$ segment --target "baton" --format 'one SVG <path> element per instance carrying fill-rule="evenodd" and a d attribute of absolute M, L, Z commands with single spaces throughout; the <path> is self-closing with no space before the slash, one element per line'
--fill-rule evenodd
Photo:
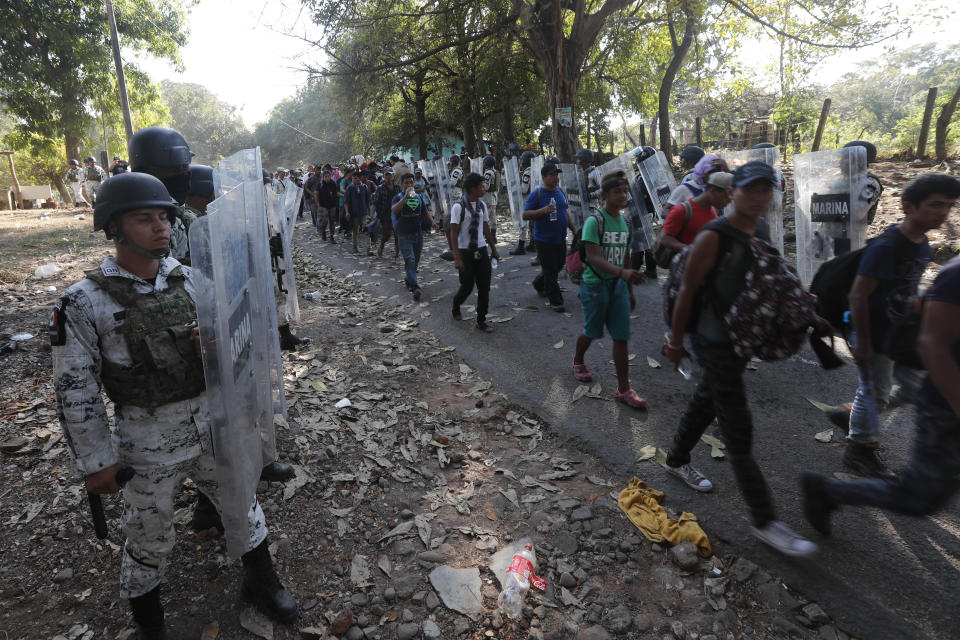
<path fill-rule="evenodd" d="M 107 526 L 102 501 L 100 494 L 95 493 L 88 491 L 87 493 L 94 525 L 95 533 L 98 539 L 103 539 L 107 537 Z M 122 486 L 135 476 L 134 468 L 128 466 L 117 471 L 115 478 L 117 483 Z"/>

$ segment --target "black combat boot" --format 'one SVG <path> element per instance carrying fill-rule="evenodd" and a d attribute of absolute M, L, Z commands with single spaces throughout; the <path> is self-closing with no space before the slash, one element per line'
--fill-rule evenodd
<path fill-rule="evenodd" d="M 160 598 L 160 587 L 158 586 L 146 594 L 130 599 L 129 601 L 137 631 L 137 640 L 165 640 L 166 636 L 164 624 L 164 613 Z"/>
<path fill-rule="evenodd" d="M 525 248 L 525 244 L 524 240 L 519 240 L 517 248 L 509 252 L 510 255 L 523 255 L 526 253 Z"/>
<path fill-rule="evenodd" d="M 277 462 L 273 462 L 263 467 L 259 480 L 270 482 L 287 482 L 295 477 L 295 470 L 291 465 Z"/>
<path fill-rule="evenodd" d="M 298 616 L 297 605 L 291 593 L 284 588 L 278 578 L 268 548 L 268 542 L 265 538 L 256 548 L 243 555 L 241 559 L 244 567 L 243 596 L 254 604 L 265 613 L 285 624 L 294 621 Z"/>
<path fill-rule="evenodd" d="M 278 327 L 280 342 L 280 346 L 282 350 L 288 350 L 295 351 L 297 346 L 311 342 L 309 338 L 304 338 L 298 337 L 292 334 L 289 324 L 285 324 Z"/>
<path fill-rule="evenodd" d="M 221 517 L 212 501 L 202 491 L 198 491 L 198 498 L 191 524 L 191 528 L 196 532 L 205 531 L 215 527 L 221 532 L 225 531 Z"/>

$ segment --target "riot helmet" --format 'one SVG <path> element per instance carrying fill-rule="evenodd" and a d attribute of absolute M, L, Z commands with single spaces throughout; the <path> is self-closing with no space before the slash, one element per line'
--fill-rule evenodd
<path fill-rule="evenodd" d="M 79 162 L 78 161 L 74 159 L 70 159 L 68 163 L 71 166 L 79 166 Z"/>
<path fill-rule="evenodd" d="M 485 169 L 490 168 L 495 166 L 496 161 L 493 155 L 486 155 L 483 160 L 483 168 Z"/>
<path fill-rule="evenodd" d="M 526 150 L 521 154 L 520 158 L 520 162 L 521 168 L 525 169 L 530 166 L 532 160 L 535 156 L 534 151 Z"/>
<path fill-rule="evenodd" d="M 123 244 L 148 257 L 155 259 L 166 257 L 169 253 L 169 247 L 159 250 L 148 250 L 134 244 L 124 237 L 119 223 L 112 227 L 111 223 L 119 216 L 130 211 L 146 208 L 164 208 L 172 225 L 177 214 L 177 208 L 165 186 L 158 178 L 146 173 L 121 173 L 105 182 L 98 193 L 94 209 L 94 231 L 103 230 L 108 239 L 116 239 L 118 243 Z"/>
<path fill-rule="evenodd" d="M 683 148 L 679 155 L 686 162 L 688 166 L 692 167 L 696 165 L 699 161 L 706 153 L 704 149 L 695 145 L 689 145 Z"/>
<path fill-rule="evenodd" d="M 871 164 L 875 162 L 877 158 L 877 148 L 873 143 L 863 140 L 855 140 L 845 144 L 844 148 L 859 146 L 866 148 L 867 158 L 867 163 Z"/>
<path fill-rule="evenodd" d="M 460 156 L 456 154 L 452 154 L 450 158 L 450 164 L 455 167 L 460 165 L 460 160 L 461 162 Z"/>
<path fill-rule="evenodd" d="M 560 159 L 554 156 L 549 156 L 544 159 L 544 164 L 553 164 L 559 166 L 560 164 Z"/>
<path fill-rule="evenodd" d="M 591 165 L 594 160 L 594 155 L 591 149 L 581 148 L 576 152 L 575 157 L 577 162 L 587 165 Z"/>
<path fill-rule="evenodd" d="M 188 195 L 193 196 L 208 196 L 214 191 L 213 172 L 213 168 L 206 165 L 195 164 L 189 166 L 190 178 L 190 189 Z"/>
<path fill-rule="evenodd" d="M 753 146 L 752 149 L 760 149 L 773 148 L 777 148 L 775 144 L 768 142 L 762 142 Z"/>
<path fill-rule="evenodd" d="M 94 157 L 90 156 L 88 156 L 84 159 L 84 163 L 91 162 L 95 162 L 95 161 Z"/>
<path fill-rule="evenodd" d="M 171 128 L 158 126 L 154 126 L 139 130 L 131 137 L 128 148 L 129 163 L 132 171 L 149 173 L 153 174 L 152 168 L 172 169 L 182 167 L 184 172 L 194 155 L 184 137 L 177 131 Z"/>
<path fill-rule="evenodd" d="M 262 174 L 263 184 L 267 185 L 271 184 L 272 180 L 272 176 L 271 175 L 266 169 L 262 169 Z"/>
<path fill-rule="evenodd" d="M 173 199 L 178 203 L 184 203 L 190 190 L 190 174 L 188 168 L 191 159 L 194 155 L 183 136 L 177 131 L 169 127 L 154 126 L 139 130 L 131 137 L 128 147 L 129 164 L 131 171 L 152 174 L 160 179 Z"/>

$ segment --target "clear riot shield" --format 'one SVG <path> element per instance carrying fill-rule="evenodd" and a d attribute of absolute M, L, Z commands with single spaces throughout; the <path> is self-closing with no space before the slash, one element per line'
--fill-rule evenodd
<path fill-rule="evenodd" d="M 778 148 L 763 148 L 746 150 L 717 152 L 719 156 L 727 161 L 731 172 L 746 163 L 752 161 L 760 161 L 773 166 L 779 178 L 779 182 L 776 186 L 773 200 L 764 217 L 769 227 L 771 243 L 782 255 L 784 251 L 783 228 L 783 198 L 784 182 L 781 167 L 781 157 Z"/>
<path fill-rule="evenodd" d="M 531 161 L 530 184 L 530 193 L 533 193 L 542 186 L 542 178 L 541 173 L 544 163 L 544 155 L 534 157 Z"/>
<path fill-rule="evenodd" d="M 296 283 L 292 253 L 292 243 L 296 221 L 303 192 L 303 188 L 298 186 L 292 181 L 287 181 L 286 187 L 283 193 L 283 207 L 285 219 L 285 223 L 282 233 L 283 252 L 282 267 L 283 272 L 281 276 L 284 290 L 286 294 L 285 304 L 288 317 L 292 322 L 300 322 L 300 311 L 296 287 Z"/>
<path fill-rule="evenodd" d="M 229 555 L 237 557 L 246 552 L 250 537 L 247 515 L 256 497 L 256 490 L 262 466 L 275 458 L 274 407 L 275 374 L 273 357 L 276 340 L 275 321 L 264 198 L 258 148 L 239 152 L 224 161 L 233 168 L 247 169 L 234 176 L 223 170 L 220 182 L 222 195 L 208 205 L 208 215 L 196 220 L 189 230 L 196 278 L 198 322 L 203 346 L 203 360 L 223 520 Z"/>
<path fill-rule="evenodd" d="M 504 176 L 506 189 L 509 203 L 512 221 L 518 230 L 524 223 L 522 218 L 525 202 L 522 194 L 521 175 L 516 157 L 511 157 L 504 160 Z"/>
<path fill-rule="evenodd" d="M 638 170 L 651 200 L 655 216 L 662 221 L 666 213 L 664 209 L 670 194 L 676 188 L 677 183 L 665 155 L 662 151 L 657 151 L 657 153 L 642 161 L 637 163 Z"/>
<path fill-rule="evenodd" d="M 606 163 L 599 168 L 601 176 L 613 171 L 622 170 L 629 181 L 630 197 L 625 210 L 633 230 L 633 242 L 630 249 L 635 252 L 650 250 L 654 245 L 656 236 L 651 219 L 651 213 L 646 205 L 645 198 L 644 183 L 634 168 L 632 155 L 628 154 L 623 154 Z"/>
<path fill-rule="evenodd" d="M 483 174 L 483 157 L 476 157 L 470 159 L 469 172 L 477 173 L 482 176 Z"/>
<path fill-rule="evenodd" d="M 296 285 L 292 252 L 292 237 L 293 227 L 285 203 L 285 192 L 278 194 L 267 186 L 265 192 L 269 237 L 279 236 L 283 254 L 275 258 L 271 255 L 271 260 L 275 262 L 274 266 L 275 272 L 274 277 L 279 276 L 278 285 L 286 295 L 284 302 L 284 307 L 288 319 L 298 323 L 300 319 L 300 311 L 296 291 Z M 294 210 L 294 221 L 296 215 Z"/>
<path fill-rule="evenodd" d="M 443 220 L 449 221 L 451 213 L 452 201 L 451 185 L 449 174 L 444 160 L 441 159 L 433 161 L 438 193 L 438 209 L 443 215 Z"/>
<path fill-rule="evenodd" d="M 867 190 L 867 158 L 865 149 L 860 146 L 801 154 L 794 157 L 795 215 L 797 246 L 797 268 L 802 282 L 808 286 L 820 265 L 834 257 L 863 247 L 866 242 L 868 224 L 867 219 L 871 195 Z"/>
<path fill-rule="evenodd" d="M 576 228 L 580 229 L 589 213 L 589 204 L 586 208 L 583 203 L 587 202 L 587 196 L 586 179 L 582 169 L 577 164 L 560 164 L 560 187 L 563 191 L 568 202 L 568 215 L 573 221 Z"/>
<path fill-rule="evenodd" d="M 437 178 L 433 161 L 425 160 L 421 160 L 416 163 L 421 170 L 426 186 L 427 194 L 432 204 L 438 202 Z M 436 215 L 436 210 L 431 211 L 431 215 Z M 439 203 L 435 206 L 439 207 Z"/>

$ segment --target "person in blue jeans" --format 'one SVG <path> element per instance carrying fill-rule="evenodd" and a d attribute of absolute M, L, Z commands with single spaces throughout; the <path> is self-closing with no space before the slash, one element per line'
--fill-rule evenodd
<path fill-rule="evenodd" d="M 858 367 L 859 383 L 850 413 L 848 441 L 841 463 L 848 469 L 863 476 L 882 476 L 890 473 L 876 454 L 879 444 L 879 414 L 891 405 L 913 403 L 922 382 L 922 373 L 894 362 L 884 353 L 887 334 L 894 321 L 909 311 L 918 294 L 919 282 L 932 256 L 926 233 L 941 226 L 946 221 L 946 214 L 939 209 L 925 206 L 928 200 L 938 202 L 948 195 L 955 179 L 944 174 L 927 173 L 912 181 L 902 192 L 901 201 L 905 216 L 902 222 L 887 229 L 884 234 L 870 243 L 864 252 L 849 297 L 853 333 L 852 354 Z M 892 396 L 891 389 L 894 381 L 900 384 Z"/>
<path fill-rule="evenodd" d="M 541 170 L 542 186 L 531 193 L 526 201 L 522 220 L 534 221 L 533 236 L 541 269 L 541 273 L 535 278 L 532 284 L 539 296 L 548 298 L 550 308 L 557 312 L 565 311 L 563 298 L 557 279 L 565 264 L 566 252 L 565 242 L 567 229 L 576 232 L 567 215 L 567 201 L 562 191 L 558 189 L 560 168 L 556 164 L 546 163 Z"/>
<path fill-rule="evenodd" d="M 395 219 L 395 229 L 400 253 L 404 258 L 405 280 L 406 287 L 412 294 L 414 301 L 419 301 L 422 293 L 417 280 L 417 270 L 423 247 L 423 231 L 422 220 L 426 219 L 431 229 L 436 226 L 423 199 L 413 188 L 414 176 L 408 172 L 402 178 L 402 192 L 393 198 L 391 212 Z"/>
<path fill-rule="evenodd" d="M 823 535 L 831 533 L 830 516 L 842 505 L 872 506 L 907 515 L 924 516 L 940 510 L 960 490 L 960 257 L 955 257 L 944 266 L 925 297 L 920 331 L 917 340 L 917 351 L 929 372 L 916 399 L 916 430 L 911 461 L 898 478 L 886 477 L 852 481 L 835 479 L 811 473 L 801 475 L 804 512 L 811 525 Z M 945 218 L 960 196 L 960 181 L 953 191 L 936 195 L 931 199 Z"/>

